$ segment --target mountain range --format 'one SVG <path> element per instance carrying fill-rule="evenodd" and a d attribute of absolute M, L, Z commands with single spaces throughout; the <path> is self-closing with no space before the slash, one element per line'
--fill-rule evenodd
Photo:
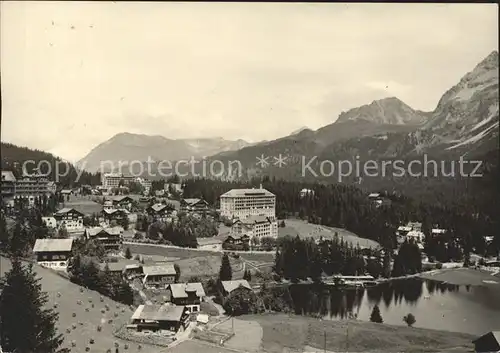
<path fill-rule="evenodd" d="M 238 150 L 251 144 L 241 139 L 233 141 L 227 140 L 219 137 L 215 138 L 185 139 L 171 139 L 158 135 L 153 136 L 140 134 L 135 134 L 124 132 L 116 135 L 92 149 L 86 156 L 76 163 L 77 166 L 87 171 L 92 172 L 101 171 L 101 164 L 104 172 L 110 172 L 110 169 L 106 169 L 107 164 L 102 161 L 111 161 L 116 166 L 121 161 L 125 164 L 131 161 L 142 161 L 146 162 L 149 158 L 153 161 L 167 160 L 172 161 L 193 158 L 199 158 L 229 151 Z"/>
<path fill-rule="evenodd" d="M 300 178 L 300 162 L 302 158 L 316 158 L 316 166 L 323 161 L 335 159 L 360 160 L 410 159 L 420 156 L 424 153 L 439 159 L 450 160 L 463 156 L 481 156 L 498 150 L 499 103 L 498 94 L 498 51 L 493 51 L 454 86 L 444 93 L 433 112 L 425 112 L 413 109 L 396 97 L 388 97 L 341 113 L 335 122 L 315 130 L 303 127 L 282 138 L 252 144 L 242 140 L 230 141 L 219 138 L 214 139 L 208 138 L 193 140 L 185 139 L 175 140 L 162 137 L 121 133 L 96 147 L 77 164 L 88 171 L 95 171 L 102 160 L 145 160 L 149 156 L 154 160 L 179 160 L 193 157 L 198 159 L 207 155 L 207 161 L 219 160 L 225 162 L 237 160 L 241 163 L 244 176 L 267 175 L 288 178 Z M 273 165 L 273 158 L 281 155 L 286 158 L 286 169 Z M 270 165 L 258 167 L 256 156 L 270 156 Z M 230 178 L 236 175 L 223 175 Z"/>

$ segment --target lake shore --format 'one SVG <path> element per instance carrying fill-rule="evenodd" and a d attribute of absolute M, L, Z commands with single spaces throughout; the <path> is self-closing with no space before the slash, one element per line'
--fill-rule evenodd
<path fill-rule="evenodd" d="M 418 275 L 420 278 L 430 280 L 449 283 L 450 284 L 459 285 L 482 286 L 491 286 L 500 287 L 500 278 L 486 271 L 469 268 L 455 268 L 451 269 L 445 269 L 429 272 L 424 272 Z"/>
<path fill-rule="evenodd" d="M 452 350 L 458 352 L 469 352 L 473 350 L 472 340 L 477 337 L 467 334 L 391 325 L 366 322 L 355 320 L 329 321 L 293 315 L 279 314 L 267 314 L 263 315 L 246 315 L 239 318 L 256 322 L 262 327 L 262 335 L 261 350 L 270 353 L 299 352 L 323 352 L 326 344 L 326 350 L 332 352 L 346 351 L 395 352 L 443 352 Z"/>

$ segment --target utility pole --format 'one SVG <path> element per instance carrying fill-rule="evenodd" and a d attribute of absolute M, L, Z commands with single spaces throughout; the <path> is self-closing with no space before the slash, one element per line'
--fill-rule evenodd
<path fill-rule="evenodd" d="M 347 322 L 346 338 L 346 352 L 350 351 L 349 350 L 349 322 Z"/>
<path fill-rule="evenodd" d="M 326 329 L 324 332 L 324 353 L 326 353 Z"/>

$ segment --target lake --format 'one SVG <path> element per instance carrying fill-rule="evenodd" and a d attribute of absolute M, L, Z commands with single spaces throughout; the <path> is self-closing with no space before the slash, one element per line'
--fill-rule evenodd
<path fill-rule="evenodd" d="M 289 288 L 296 314 L 320 316 L 324 319 L 336 320 L 348 318 L 352 314 L 356 315 L 359 320 L 368 321 L 374 306 L 378 304 L 384 323 L 395 325 L 406 325 L 402 318 L 410 312 L 416 317 L 415 327 L 466 333 L 480 335 L 489 331 L 500 329 L 500 285 L 470 286 L 460 286 L 416 278 L 410 279 L 389 281 L 370 288 L 351 289 L 329 288 L 315 286 L 293 285 Z"/>

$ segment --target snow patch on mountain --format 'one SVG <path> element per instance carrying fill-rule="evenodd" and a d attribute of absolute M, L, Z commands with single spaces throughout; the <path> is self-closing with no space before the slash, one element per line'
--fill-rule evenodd
<path fill-rule="evenodd" d="M 496 123 L 492 125 L 486 129 L 471 137 L 453 146 L 446 148 L 446 150 L 451 150 L 465 145 L 472 144 L 476 143 L 485 137 L 491 132 L 498 128 L 499 126 L 499 122 L 496 122 Z"/>

